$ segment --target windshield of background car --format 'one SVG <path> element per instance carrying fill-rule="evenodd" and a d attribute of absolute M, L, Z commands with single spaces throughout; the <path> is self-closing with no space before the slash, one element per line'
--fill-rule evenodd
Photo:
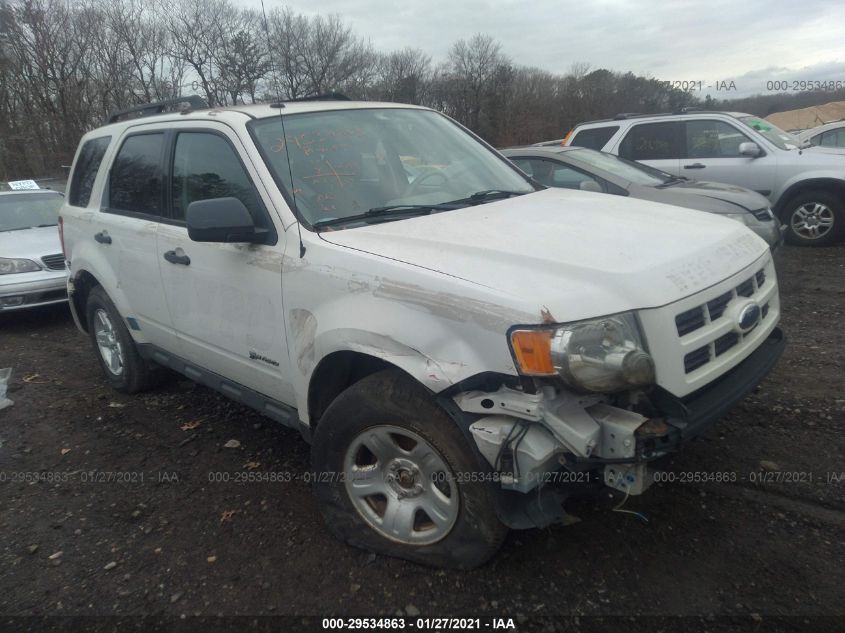
<path fill-rule="evenodd" d="M 565 153 L 566 156 L 596 168 L 604 170 L 635 184 L 650 186 L 656 186 L 664 184 L 671 179 L 669 175 L 654 169 L 643 166 L 611 154 L 585 149 L 574 149 Z"/>
<path fill-rule="evenodd" d="M 58 215 L 62 200 L 61 196 L 55 193 L 31 194 L 21 194 L 0 195 L 0 232 L 47 226 L 56 226 L 58 222 Z"/>
<path fill-rule="evenodd" d="M 374 208 L 398 205 L 434 205 L 466 198 L 474 193 L 487 190 L 530 192 L 535 189 L 519 172 L 447 118 L 433 111 L 393 108 L 351 109 L 284 115 L 284 128 L 279 117 L 267 118 L 249 124 L 255 139 L 277 182 L 291 192 L 300 215 L 308 224 L 360 214 Z"/>
<path fill-rule="evenodd" d="M 790 150 L 798 148 L 801 144 L 797 138 L 765 120 L 757 117 L 749 116 L 738 118 L 742 123 L 755 130 L 780 149 Z"/>

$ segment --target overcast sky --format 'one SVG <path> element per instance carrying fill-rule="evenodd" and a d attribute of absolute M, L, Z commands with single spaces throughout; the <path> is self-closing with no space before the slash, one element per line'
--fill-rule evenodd
<path fill-rule="evenodd" d="M 632 72 L 665 80 L 703 81 L 704 91 L 724 99 L 765 91 L 768 80 L 845 80 L 845 0 L 682 0 L 678 1 L 612 0 L 581 2 L 554 0 L 301 0 L 264 0 L 266 9 L 284 5 L 307 15 L 338 13 L 362 36 L 369 39 L 378 50 L 387 51 L 411 46 L 425 50 L 437 61 L 443 60 L 453 42 L 481 31 L 495 37 L 513 62 L 564 74 L 574 62 L 586 62 L 590 67 Z M 716 92 L 717 82 L 734 80 L 737 92 Z M 233 0 L 243 5 L 260 8 L 260 0 Z"/>

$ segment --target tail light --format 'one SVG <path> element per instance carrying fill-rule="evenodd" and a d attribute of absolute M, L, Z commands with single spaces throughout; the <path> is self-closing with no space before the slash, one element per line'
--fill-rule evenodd
<path fill-rule="evenodd" d="M 561 146 L 566 146 L 572 134 L 573 130 L 571 129 L 565 136 L 561 142 Z"/>
<path fill-rule="evenodd" d="M 59 216 L 58 221 L 58 229 L 62 252 L 65 259 L 67 259 L 67 255 L 65 247 L 63 227 L 63 220 L 62 216 Z"/>

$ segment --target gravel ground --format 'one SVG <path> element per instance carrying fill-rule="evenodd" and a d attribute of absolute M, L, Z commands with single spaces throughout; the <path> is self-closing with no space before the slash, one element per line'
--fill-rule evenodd
<path fill-rule="evenodd" d="M 624 505 L 648 518 L 609 511 L 610 499 L 601 499 L 573 508 L 576 524 L 512 533 L 497 558 L 472 572 L 443 572 L 373 555 L 339 544 L 326 533 L 307 482 L 291 479 L 308 470 L 308 446 L 294 433 L 189 381 L 178 380 L 155 392 L 126 397 L 107 388 L 87 339 L 75 330 L 66 306 L 0 316 L 0 366 L 15 368 L 9 394 L 16 404 L 0 413 L 0 613 L 4 616 L 99 616 L 422 615 L 506 616 L 528 626 L 534 616 L 691 616 L 706 629 L 725 622 L 766 631 L 794 624 L 817 630 L 845 630 L 845 438 L 845 393 L 843 309 L 845 302 L 845 246 L 818 249 L 785 248 L 779 263 L 784 328 L 790 347 L 772 375 L 730 415 L 666 466 L 679 479 L 689 472 L 733 472 L 736 482 L 662 483 Z M 240 483 L 233 479 L 248 472 L 277 472 L 282 482 Z M 663 630 L 652 621 L 625 622 L 627 630 Z M 763 471 L 771 481 L 755 481 Z"/>

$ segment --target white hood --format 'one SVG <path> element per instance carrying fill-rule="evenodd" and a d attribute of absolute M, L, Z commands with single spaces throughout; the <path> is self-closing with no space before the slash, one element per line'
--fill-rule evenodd
<path fill-rule="evenodd" d="M 635 309 L 657 307 L 680 299 L 715 284 L 768 253 L 767 244 L 738 222 L 710 214 L 652 202 L 602 194 L 559 189 L 549 190 L 434 215 L 320 234 L 325 241 L 433 270 L 479 285 L 509 307 L 542 320 L 546 310 L 557 323 Z"/>

